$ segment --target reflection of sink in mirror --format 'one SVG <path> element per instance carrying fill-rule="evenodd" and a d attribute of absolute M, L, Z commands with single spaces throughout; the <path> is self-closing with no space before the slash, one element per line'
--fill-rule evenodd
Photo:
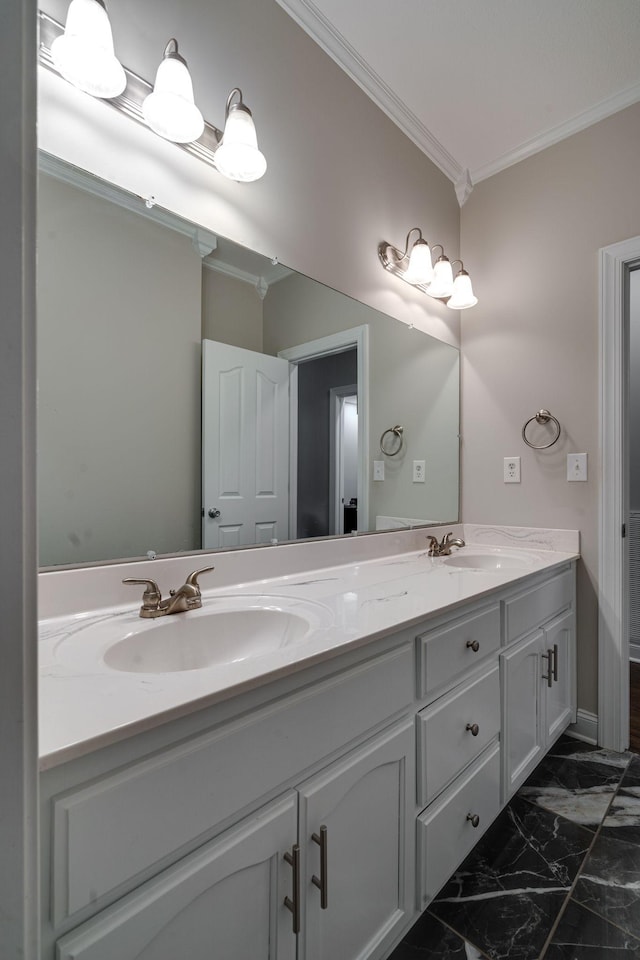
<path fill-rule="evenodd" d="M 332 624 L 331 612 L 320 604 L 288 598 L 261 596 L 211 598 L 204 601 L 203 607 L 198 610 L 154 620 L 144 620 L 131 613 L 109 617 L 80 628 L 61 641 L 56 648 L 56 657 L 63 662 L 72 662 L 83 668 L 91 665 L 99 670 L 101 664 L 113 670 L 132 673 L 171 673 L 205 669 L 256 658 L 277 650 L 309 641 L 320 630 L 325 629 Z"/>
<path fill-rule="evenodd" d="M 528 569 L 535 565 L 535 557 L 513 551 L 505 550 L 501 548 L 487 548 L 480 550 L 472 548 L 463 548 L 458 552 L 444 559 L 444 564 L 463 569 L 502 572 L 507 572 L 522 569 Z"/>

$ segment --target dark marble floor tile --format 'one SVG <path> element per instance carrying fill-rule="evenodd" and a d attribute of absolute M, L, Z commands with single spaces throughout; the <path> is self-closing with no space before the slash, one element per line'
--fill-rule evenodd
<path fill-rule="evenodd" d="M 571 900 L 562 917 L 551 942 L 544 955 L 544 960 L 640 960 L 640 941 Z"/>
<path fill-rule="evenodd" d="M 603 750 L 564 736 L 551 750 L 520 789 L 519 794 L 531 802 L 593 830 L 597 829 L 607 812 L 614 794 L 625 774 L 631 758 L 630 754 Z"/>
<path fill-rule="evenodd" d="M 600 834 L 584 865 L 573 895 L 575 900 L 640 939 L 640 848 L 611 836 Z"/>
<path fill-rule="evenodd" d="M 469 943 L 465 941 L 442 923 L 435 917 L 425 912 L 392 954 L 387 960 L 485 960 L 486 956 Z"/>
<path fill-rule="evenodd" d="M 602 826 L 601 835 L 624 841 L 640 848 L 640 786 L 630 786 L 625 788 L 624 783 L 615 796 Z"/>
<path fill-rule="evenodd" d="M 593 839 L 588 830 L 516 797 L 499 817 L 428 909 L 495 960 L 533 960 L 538 957 Z"/>

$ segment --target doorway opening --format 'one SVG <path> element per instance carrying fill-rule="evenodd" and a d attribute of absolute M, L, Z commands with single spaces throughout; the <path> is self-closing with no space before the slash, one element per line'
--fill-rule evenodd
<path fill-rule="evenodd" d="M 598 741 L 601 746 L 620 751 L 628 749 L 630 722 L 629 699 L 630 692 L 629 573 L 630 436 L 629 427 L 630 401 L 629 296 L 631 274 L 640 267 L 640 236 L 602 249 L 600 253 L 600 471 L 598 574 Z"/>

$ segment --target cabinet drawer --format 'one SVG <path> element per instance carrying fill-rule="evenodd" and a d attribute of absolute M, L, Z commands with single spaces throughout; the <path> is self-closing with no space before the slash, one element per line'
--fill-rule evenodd
<path fill-rule="evenodd" d="M 500 776 L 499 745 L 495 744 L 486 754 L 481 756 L 445 793 L 418 817 L 418 844 L 420 891 L 419 909 L 424 909 L 439 891 L 495 818 L 500 810 L 500 795 L 499 784 Z M 474 828 L 469 817 L 479 817 L 478 827 Z"/>
<path fill-rule="evenodd" d="M 53 800 L 53 916 L 55 923 L 100 899 L 179 850 L 322 759 L 403 709 L 412 702 L 414 686 L 412 645 L 408 644 L 252 713 L 185 744 L 169 750 Z"/>
<path fill-rule="evenodd" d="M 500 696 L 499 667 L 497 661 L 477 679 L 459 686 L 450 694 L 440 699 L 418 714 L 418 803 L 423 806 L 427 804 L 473 760 L 479 755 L 500 732 Z M 478 729 L 476 736 L 466 727 L 476 725 Z"/>
<path fill-rule="evenodd" d="M 425 696 L 452 681 L 474 667 L 489 654 L 500 647 L 500 605 L 496 604 L 481 611 L 448 623 L 443 627 L 420 635 L 417 640 L 418 678 L 418 696 Z"/>
<path fill-rule="evenodd" d="M 564 610 L 572 603 L 574 594 L 574 570 L 567 571 L 542 584 L 503 602 L 505 643 L 509 643 L 523 636 Z"/>

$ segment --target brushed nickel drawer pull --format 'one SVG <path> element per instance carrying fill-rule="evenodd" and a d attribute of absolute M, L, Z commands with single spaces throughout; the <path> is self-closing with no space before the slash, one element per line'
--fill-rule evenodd
<path fill-rule="evenodd" d="M 558 680 L 558 644 L 556 643 L 553 647 L 553 680 L 557 682 Z"/>
<path fill-rule="evenodd" d="M 480 646 L 478 640 L 467 640 L 466 647 L 474 652 L 478 652 Z"/>
<path fill-rule="evenodd" d="M 291 912 L 293 917 L 292 924 L 293 933 L 297 935 L 300 931 L 300 848 L 299 844 L 294 844 L 291 853 L 287 852 L 284 853 L 284 859 L 292 868 L 292 876 L 293 898 L 285 896 L 284 901 L 284 905 Z"/>
<path fill-rule="evenodd" d="M 479 815 L 469 813 L 466 818 L 467 821 L 470 822 L 473 828 L 478 828 L 480 821 Z"/>
<path fill-rule="evenodd" d="M 548 673 L 546 674 L 542 673 L 542 679 L 547 681 L 547 686 L 551 687 L 553 682 L 552 659 L 552 651 L 550 650 L 546 653 L 541 654 L 542 659 L 548 660 Z"/>
<path fill-rule="evenodd" d="M 466 727 L 466 731 L 470 732 L 474 738 L 479 735 L 479 725 L 476 723 L 470 724 L 472 723 L 467 723 Z"/>
<path fill-rule="evenodd" d="M 321 899 L 321 909 L 327 909 L 328 903 L 328 864 L 327 841 L 327 827 L 324 825 L 320 825 L 319 834 L 315 833 L 312 834 L 312 840 L 320 846 L 320 879 L 316 874 L 312 875 L 312 883 L 320 889 Z"/>

